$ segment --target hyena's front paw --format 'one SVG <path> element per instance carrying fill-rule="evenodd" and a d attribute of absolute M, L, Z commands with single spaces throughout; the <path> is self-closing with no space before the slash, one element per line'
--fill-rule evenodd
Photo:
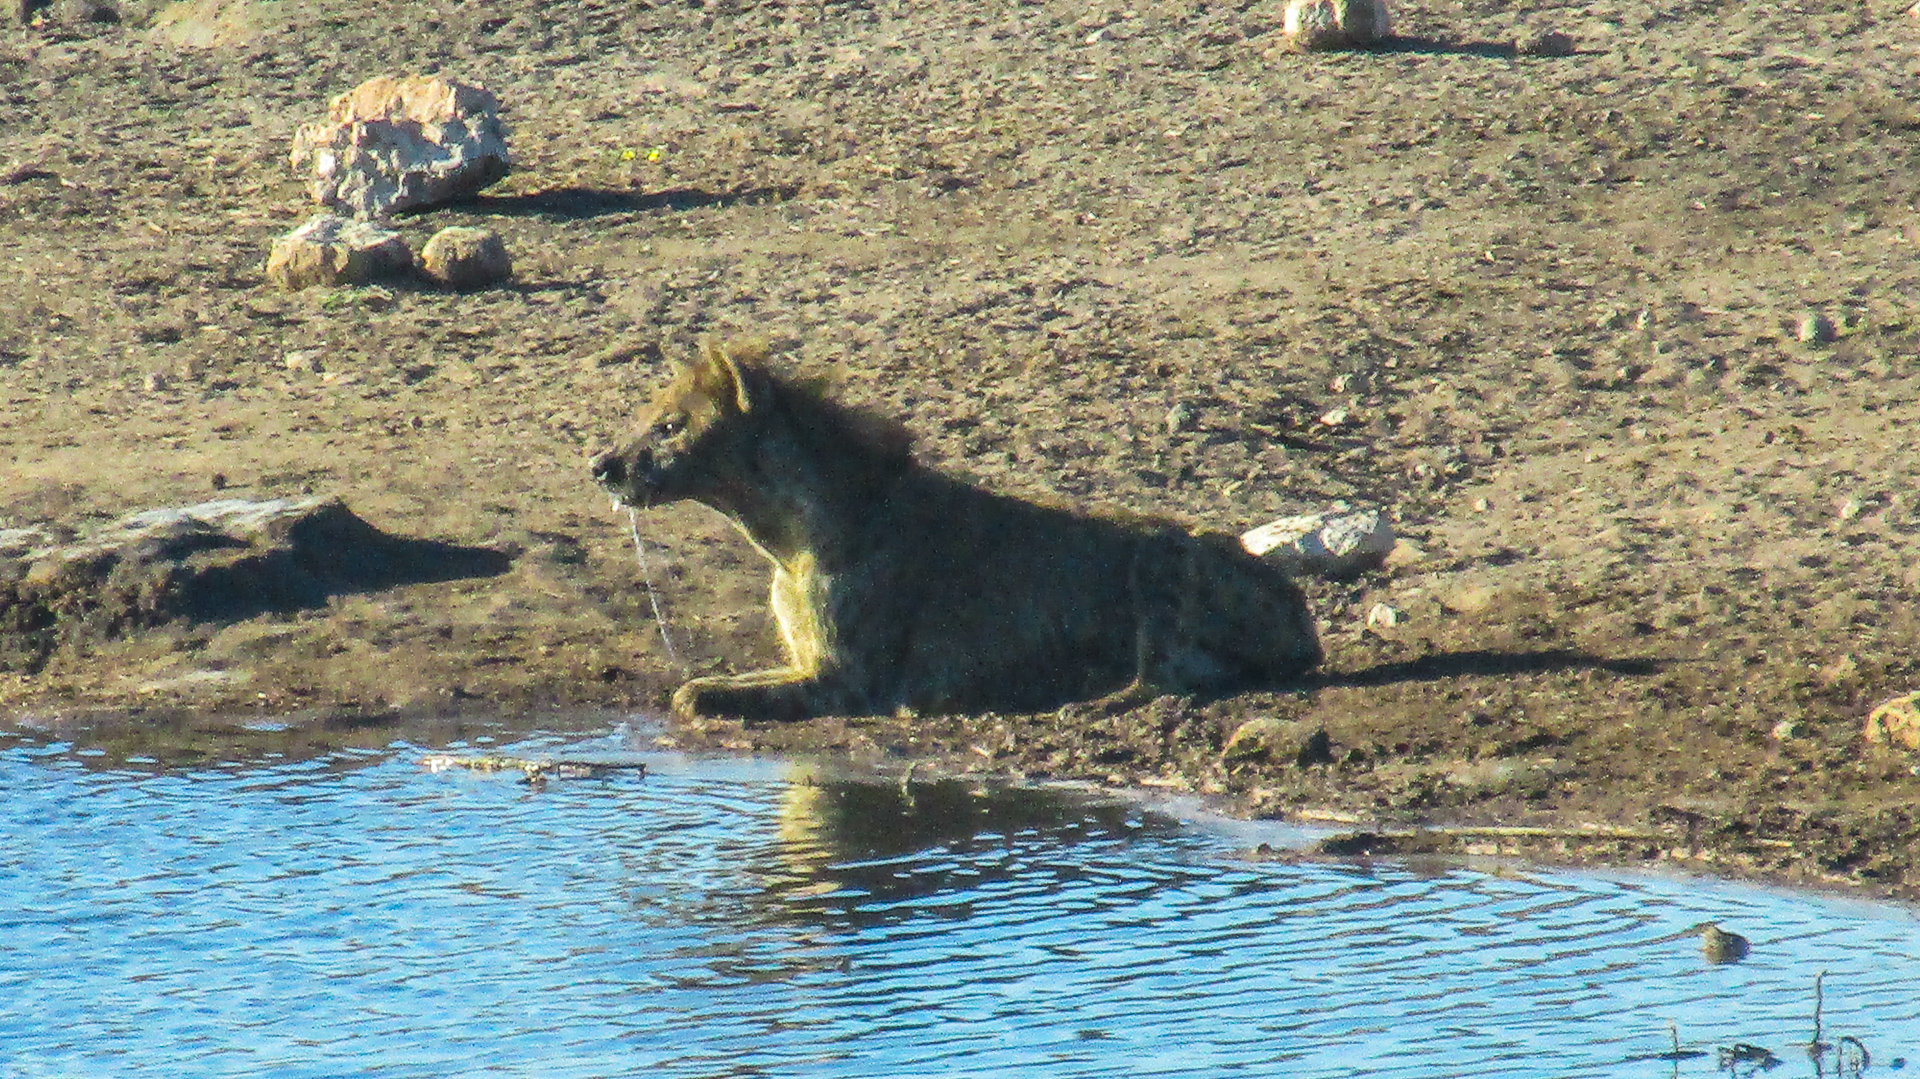
<path fill-rule="evenodd" d="M 694 679 L 680 686 L 673 695 L 670 706 L 676 715 L 690 719 L 705 716 L 731 716 L 747 719 L 787 721 L 806 718 L 810 714 L 803 690 L 804 681 L 791 671 L 774 670 L 735 676 L 711 676 Z"/>

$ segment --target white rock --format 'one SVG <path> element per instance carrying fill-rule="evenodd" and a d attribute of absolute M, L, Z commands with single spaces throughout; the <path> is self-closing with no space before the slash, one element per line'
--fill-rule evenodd
<path fill-rule="evenodd" d="M 1279 563 L 1291 572 L 1329 577 L 1353 577 L 1383 564 L 1396 543 L 1391 525 L 1378 510 L 1357 510 L 1338 502 L 1329 512 L 1281 518 L 1246 532 L 1241 537 L 1242 546 L 1252 554 Z"/>
<path fill-rule="evenodd" d="M 1366 619 L 1368 628 L 1390 627 L 1404 623 L 1408 619 L 1405 611 L 1380 601 L 1370 609 Z"/>
<path fill-rule="evenodd" d="M 1283 16 L 1283 32 L 1294 49 L 1314 51 L 1370 46 L 1390 37 L 1389 19 L 1385 0 L 1289 0 Z"/>
<path fill-rule="evenodd" d="M 437 77 L 394 78 L 382 75 L 333 100 L 325 123 L 303 125 L 296 133 L 290 158 L 295 171 L 310 174 L 310 192 L 317 202 L 368 218 L 408 209 L 437 205 L 471 195 L 507 175 L 510 162 L 506 143 L 507 129 L 497 116 L 498 100 L 485 89 Z"/>
<path fill-rule="evenodd" d="M 411 254 L 399 234 L 363 221 L 352 221 L 324 212 L 274 242 L 264 270 L 269 281 L 289 291 L 317 285 L 363 284 L 380 277 L 405 272 L 412 264 Z"/>

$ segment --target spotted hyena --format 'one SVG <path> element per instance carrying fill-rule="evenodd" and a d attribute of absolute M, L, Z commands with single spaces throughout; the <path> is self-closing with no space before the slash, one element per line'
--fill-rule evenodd
<path fill-rule="evenodd" d="M 729 518 L 773 566 L 771 600 L 787 663 L 775 669 L 689 680 L 672 697 L 677 714 L 788 718 L 818 715 L 1046 708 L 1098 698 L 1125 704 L 1159 694 L 1218 694 L 1294 680 L 1318 664 L 1322 655 L 1303 595 L 1284 572 L 1247 554 L 1232 536 L 1191 533 L 1171 523 L 1084 514 L 984 491 L 916 464 L 902 429 L 838 405 L 817 391 L 769 371 L 761 349 L 708 345 L 644 408 L 636 435 L 625 446 L 594 457 L 592 475 L 624 504 L 640 508 L 691 499 Z"/>

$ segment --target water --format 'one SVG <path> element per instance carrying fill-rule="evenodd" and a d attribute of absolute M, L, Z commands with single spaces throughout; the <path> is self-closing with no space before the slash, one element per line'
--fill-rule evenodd
<path fill-rule="evenodd" d="M 1876 1076 L 1920 1061 L 1920 927 L 1907 910 L 1723 883 L 1617 875 L 1246 861 L 1240 853 L 1256 832 L 1057 791 L 814 779 L 781 762 L 646 756 L 650 774 L 530 786 L 506 776 L 422 770 L 423 747 L 405 742 L 349 748 L 322 740 L 216 765 L 159 749 L 106 751 L 21 733 L 0 737 L 0 1076 L 994 1076 L 1699 1076 L 1759 1073 L 1757 1062 L 1722 1068 L 1717 1052 L 1745 1042 L 1778 1055 L 1777 1075 L 1854 1074 L 1864 1045 Z M 1745 963 L 1712 967 L 1680 931 L 1714 918 L 1754 939 Z M 1824 970 L 1823 1059 L 1809 1060 L 1814 976 Z M 619 739 L 566 737 L 570 753 L 618 750 Z"/>

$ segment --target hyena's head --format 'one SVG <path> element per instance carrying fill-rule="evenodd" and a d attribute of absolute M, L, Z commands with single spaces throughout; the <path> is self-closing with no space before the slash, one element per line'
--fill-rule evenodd
<path fill-rule="evenodd" d="M 626 506 L 643 507 L 690 499 L 724 506 L 730 492 L 751 482 L 754 459 L 759 455 L 759 422 L 770 409 L 773 385 L 759 362 L 765 347 L 756 345 L 720 345 L 705 343 L 698 361 L 679 365 L 671 382 L 657 393 L 640 415 L 637 433 L 624 446 L 595 455 L 590 465 L 594 478 Z"/>

